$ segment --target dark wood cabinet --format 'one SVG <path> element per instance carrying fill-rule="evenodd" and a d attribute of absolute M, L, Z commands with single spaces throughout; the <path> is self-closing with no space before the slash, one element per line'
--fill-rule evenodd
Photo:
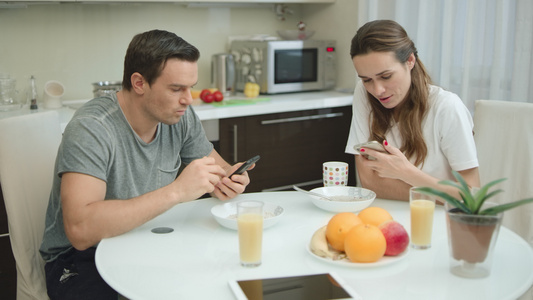
<path fill-rule="evenodd" d="M 0 184 L 0 299 L 16 299 L 16 269 L 15 262 L 12 251 L 8 231 L 7 215 L 2 192 Z"/>
<path fill-rule="evenodd" d="M 219 120 L 220 150 L 221 156 L 229 162 L 241 162 L 257 154 L 261 155 L 261 159 L 257 164 L 254 170 L 250 171 L 251 182 L 246 192 L 254 192 L 268 190 L 285 190 L 292 189 L 293 184 L 308 188 L 322 186 L 322 163 L 326 161 L 343 161 L 349 163 L 350 178 L 348 184 L 355 187 L 355 169 L 353 156 L 344 152 L 351 122 L 351 106 L 309 110 L 223 119 Z"/>

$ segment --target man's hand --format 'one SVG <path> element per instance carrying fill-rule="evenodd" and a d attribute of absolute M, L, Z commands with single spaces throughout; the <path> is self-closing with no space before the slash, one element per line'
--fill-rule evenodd
<path fill-rule="evenodd" d="M 231 178 L 225 177 L 217 184 L 213 193 L 215 196 L 221 200 L 227 200 L 231 199 L 244 192 L 246 187 L 250 183 L 250 179 L 246 171 L 241 174 L 234 174 Z M 228 174 L 231 174 L 240 167 L 244 163 L 237 163 L 228 170 Z M 248 168 L 248 170 L 254 169 L 255 164 Z"/>
<path fill-rule="evenodd" d="M 205 194 L 214 192 L 221 179 L 226 176 L 226 171 L 221 166 L 217 164 L 214 158 L 210 157 L 205 157 L 193 161 L 186 167 L 183 170 L 173 184 L 176 186 L 176 190 L 180 195 L 180 202 L 190 201 L 198 198 Z"/>

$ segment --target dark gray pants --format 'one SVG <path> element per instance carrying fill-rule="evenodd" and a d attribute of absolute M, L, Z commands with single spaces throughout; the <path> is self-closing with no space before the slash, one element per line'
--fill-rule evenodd
<path fill-rule="evenodd" d="M 59 299 L 63 300 L 76 299 L 81 300 L 85 299 L 114 300 L 118 300 L 118 295 L 101 277 L 96 268 L 94 257 L 96 248 L 90 248 L 84 251 L 79 251 L 73 248 L 68 252 L 60 256 L 54 261 L 46 263 L 45 268 L 48 294 L 51 300 Z"/>

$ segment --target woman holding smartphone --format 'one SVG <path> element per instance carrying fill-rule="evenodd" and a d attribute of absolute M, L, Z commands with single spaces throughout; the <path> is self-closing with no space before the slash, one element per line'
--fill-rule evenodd
<path fill-rule="evenodd" d="M 428 186 L 450 191 L 451 187 L 438 184 L 443 179 L 454 179 L 451 170 L 459 172 L 470 186 L 479 186 L 478 160 L 473 135 L 473 122 L 470 113 L 458 96 L 432 84 L 430 77 L 418 57 L 416 48 L 404 29 L 396 22 L 388 20 L 380 20 L 367 23 L 359 29 L 352 40 L 350 54 L 359 79 L 354 92 L 353 117 L 346 152 L 354 154 L 359 178 L 363 187 L 374 190 L 379 198 L 409 200 L 409 187 L 416 186 Z M 359 144 L 374 140 L 383 145 L 384 152 L 363 146 L 359 151 L 354 150 Z"/>

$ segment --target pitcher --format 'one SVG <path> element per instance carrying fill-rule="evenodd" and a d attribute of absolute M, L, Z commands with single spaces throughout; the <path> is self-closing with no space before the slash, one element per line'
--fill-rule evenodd
<path fill-rule="evenodd" d="M 211 72 L 211 84 L 213 88 L 218 88 L 226 98 L 227 97 L 235 94 L 235 69 L 234 58 L 232 54 L 226 53 L 221 53 L 212 55 Z"/>

